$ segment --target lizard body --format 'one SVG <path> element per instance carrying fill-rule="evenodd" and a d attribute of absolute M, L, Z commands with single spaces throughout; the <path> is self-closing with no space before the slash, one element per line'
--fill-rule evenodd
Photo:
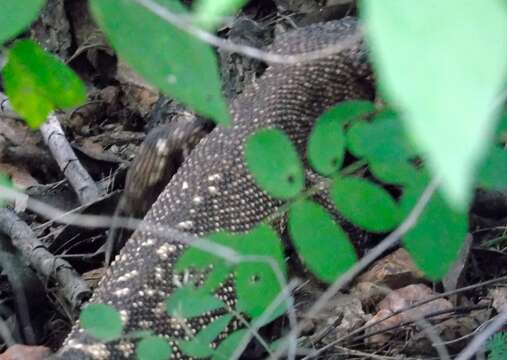
<path fill-rule="evenodd" d="M 250 229 L 275 211 L 283 203 L 272 198 L 256 186 L 244 163 L 243 148 L 246 138 L 260 128 L 277 128 L 286 132 L 303 158 L 306 142 L 316 118 L 329 107 L 343 100 L 361 98 L 370 99 L 373 94 L 371 76 L 363 44 L 359 43 L 340 53 L 310 62 L 293 65 L 274 65 L 268 68 L 263 76 L 232 103 L 233 126 L 227 128 L 217 127 L 199 143 L 159 197 L 145 217 L 146 222 L 171 227 L 198 235 L 208 234 L 221 230 L 242 232 Z M 165 313 L 164 302 L 177 285 L 172 267 L 184 246 L 178 239 L 159 236 L 145 230 L 138 230 L 131 237 L 94 293 L 91 302 L 111 304 L 120 312 L 127 332 L 148 329 L 159 335 L 185 338 L 185 326 L 194 334 L 211 319 L 187 320 L 184 326 Z M 340 21 L 310 26 L 284 35 L 276 40 L 271 50 L 281 54 L 297 54 L 315 50 L 337 43 L 355 32 L 357 25 L 355 19 L 347 18 Z M 135 344 L 127 339 L 105 344 L 98 342 L 86 334 L 77 323 L 56 358 L 61 359 L 135 359 Z M 234 304 L 234 290 L 226 286 L 220 296 L 228 304 Z M 175 346 L 172 358 L 187 358 Z"/>

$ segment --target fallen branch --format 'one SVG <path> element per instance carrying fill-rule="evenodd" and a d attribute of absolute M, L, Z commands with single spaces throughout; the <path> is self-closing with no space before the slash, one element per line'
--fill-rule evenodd
<path fill-rule="evenodd" d="M 86 283 L 72 267 L 68 262 L 51 254 L 45 246 L 36 237 L 30 227 L 11 210 L 6 208 L 0 208 L 0 231 L 11 238 L 13 244 L 37 271 L 47 279 L 51 278 L 57 281 L 62 287 L 64 297 L 70 302 L 73 307 L 78 308 L 84 301 L 90 297 L 91 291 Z"/>
<path fill-rule="evenodd" d="M 97 200 L 99 196 L 99 191 L 96 184 L 85 168 L 81 164 L 71 146 L 66 139 L 64 132 L 55 114 L 50 113 L 45 123 L 39 128 L 42 134 L 45 142 L 61 170 L 76 193 L 81 203 L 84 204 Z M 5 94 L 0 93 L 0 114 L 11 117 L 17 116 L 13 110 Z"/>

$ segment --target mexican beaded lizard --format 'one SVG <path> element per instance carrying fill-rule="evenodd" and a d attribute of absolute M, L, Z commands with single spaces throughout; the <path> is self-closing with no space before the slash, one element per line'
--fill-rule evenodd
<path fill-rule="evenodd" d="M 144 220 L 199 235 L 225 230 L 236 232 L 246 231 L 263 220 L 280 206 L 281 202 L 272 198 L 256 186 L 244 163 L 243 148 L 246 138 L 260 128 L 277 128 L 285 132 L 297 147 L 300 156 L 304 156 L 306 142 L 316 118 L 329 107 L 343 100 L 361 98 L 370 100 L 374 94 L 370 68 L 367 63 L 364 44 L 358 43 L 340 53 L 313 61 L 294 65 L 274 65 L 268 68 L 262 77 L 248 88 L 232 104 L 233 125 L 227 128 L 218 127 L 199 143 L 146 215 Z M 100 284 L 90 302 L 111 304 L 120 312 L 127 332 L 150 329 L 157 334 L 174 338 L 185 337 L 184 326 L 196 332 L 211 319 L 189 320 L 183 326 L 164 312 L 164 302 L 176 286 L 172 267 L 185 246 L 177 239 L 162 237 L 146 231 L 136 231 L 127 243 Z M 357 24 L 351 17 L 337 21 L 314 25 L 288 33 L 275 40 L 271 51 L 281 54 L 297 54 L 317 50 L 341 41 L 356 32 Z M 135 344 L 129 339 L 103 344 L 88 336 L 77 323 L 56 358 L 61 359 L 135 359 Z M 234 305 L 234 290 L 230 286 L 219 293 L 226 303 Z M 173 358 L 187 358 L 173 343 Z"/>

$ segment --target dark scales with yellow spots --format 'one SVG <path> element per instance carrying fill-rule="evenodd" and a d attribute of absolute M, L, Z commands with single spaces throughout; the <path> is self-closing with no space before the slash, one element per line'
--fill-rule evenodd
<path fill-rule="evenodd" d="M 255 185 L 244 164 L 243 149 L 246 137 L 263 128 L 277 128 L 285 132 L 295 144 L 301 156 L 305 154 L 305 144 L 316 118 L 332 105 L 347 99 L 371 99 L 373 95 L 371 71 L 367 63 L 364 44 L 358 43 L 341 52 L 318 60 L 292 65 L 274 65 L 268 68 L 262 78 L 248 88 L 231 105 L 234 123 L 230 128 L 217 127 L 198 144 L 146 215 L 145 220 L 152 224 L 158 224 L 194 234 L 202 235 L 222 230 L 240 232 L 248 230 L 263 220 L 280 206 L 281 202 L 273 199 Z M 148 329 L 167 338 L 184 337 L 189 328 L 195 334 L 212 319 L 189 320 L 184 324 L 165 313 L 164 301 L 179 284 L 172 268 L 185 246 L 177 237 L 158 236 L 149 231 L 138 230 L 131 237 L 100 284 L 91 301 L 112 305 L 119 311 L 124 322 L 126 332 Z M 338 21 L 310 26 L 284 35 L 275 41 L 271 51 L 281 54 L 297 54 L 320 49 L 339 42 L 356 32 L 357 22 L 350 17 Z M 88 336 L 77 323 L 56 358 L 64 359 L 135 359 L 135 344 L 129 339 L 103 344 Z M 229 304 L 234 304 L 232 286 L 220 291 Z M 173 358 L 187 358 L 174 345 Z"/>

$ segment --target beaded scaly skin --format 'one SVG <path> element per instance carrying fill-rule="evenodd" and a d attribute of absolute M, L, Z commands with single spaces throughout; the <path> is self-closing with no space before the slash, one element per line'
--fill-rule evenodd
<path fill-rule="evenodd" d="M 250 86 L 232 104 L 233 125 L 227 128 L 217 127 L 199 143 L 151 208 L 145 218 L 149 223 L 162 225 L 198 235 L 203 235 L 222 230 L 237 232 L 247 231 L 274 212 L 283 203 L 272 198 L 256 186 L 244 163 L 243 151 L 246 138 L 261 128 L 277 128 L 285 132 L 297 147 L 300 156 L 304 157 L 306 142 L 316 118 L 332 105 L 348 99 L 371 99 L 374 93 L 370 67 L 367 62 L 364 44 L 358 43 L 339 53 L 314 61 L 292 65 L 274 65 L 269 67 L 261 78 Z M 126 332 L 147 329 L 168 338 L 182 338 L 186 336 L 185 327 L 195 334 L 219 313 L 185 321 L 183 325 L 165 313 L 164 301 L 180 283 L 172 268 L 185 246 L 176 238 L 158 236 L 146 230 L 137 230 L 124 247 L 92 297 L 91 303 L 105 303 L 113 306 L 120 312 Z M 276 40 L 270 50 L 280 54 L 296 54 L 317 50 L 341 41 L 356 31 L 357 23 L 352 17 L 343 20 L 314 25 L 285 34 Z M 135 343 L 128 339 L 103 344 L 89 337 L 77 323 L 55 359 L 135 359 Z M 220 297 L 229 305 L 234 305 L 234 289 L 230 284 L 221 288 Z M 174 359 L 188 358 L 172 343 Z"/>

